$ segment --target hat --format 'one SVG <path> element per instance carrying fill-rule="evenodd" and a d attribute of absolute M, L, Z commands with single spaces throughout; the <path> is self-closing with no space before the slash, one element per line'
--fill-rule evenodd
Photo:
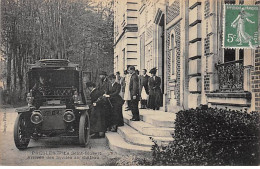
<path fill-rule="evenodd" d="M 107 77 L 110 79 L 116 79 L 116 76 L 113 74 L 111 74 Z"/>
<path fill-rule="evenodd" d="M 105 71 L 101 71 L 100 70 L 99 75 L 105 75 L 106 77 L 107 73 Z"/>
<path fill-rule="evenodd" d="M 154 74 L 156 74 L 157 70 L 156 68 L 157 67 L 153 68 L 149 71 L 149 73 Z"/>
<path fill-rule="evenodd" d="M 131 65 L 131 66 L 128 67 L 128 70 L 135 70 L 135 67 Z"/>

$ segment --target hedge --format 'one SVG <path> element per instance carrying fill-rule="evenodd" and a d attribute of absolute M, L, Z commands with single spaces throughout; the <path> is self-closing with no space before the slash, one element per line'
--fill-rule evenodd
<path fill-rule="evenodd" d="M 220 109 L 204 107 L 200 107 L 198 108 L 181 111 L 176 114 L 175 127 L 175 131 L 173 135 L 174 141 L 165 147 L 159 147 L 154 140 L 155 145 L 152 147 L 153 153 L 153 164 L 156 165 L 259 165 L 259 152 L 260 116 L 259 112 L 252 112 L 250 113 L 225 109 Z"/>

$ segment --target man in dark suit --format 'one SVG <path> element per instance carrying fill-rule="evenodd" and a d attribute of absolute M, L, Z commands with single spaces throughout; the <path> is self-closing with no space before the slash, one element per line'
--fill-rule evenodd
<path fill-rule="evenodd" d="M 138 121 L 140 120 L 139 113 L 138 104 L 140 95 L 139 97 L 139 80 L 138 76 L 135 72 L 135 68 L 134 66 L 130 66 L 128 69 L 130 74 L 131 74 L 130 82 L 129 86 L 131 99 L 131 108 L 132 114 L 133 116 L 131 120 L 134 121 Z"/>
<path fill-rule="evenodd" d="M 103 94 L 107 94 L 108 91 L 110 86 L 111 85 L 109 81 L 108 82 L 107 73 L 105 71 L 101 71 L 99 74 L 99 75 L 100 78 L 98 82 L 97 89 L 101 90 L 103 93 Z"/>
<path fill-rule="evenodd" d="M 150 76 L 149 76 L 145 73 L 147 73 L 147 70 L 145 69 L 143 69 L 143 75 L 141 75 L 139 76 L 140 82 L 140 86 L 139 91 L 140 89 L 141 103 L 141 107 L 142 109 L 146 109 L 147 107 L 147 95 L 149 95 L 148 80 Z"/>

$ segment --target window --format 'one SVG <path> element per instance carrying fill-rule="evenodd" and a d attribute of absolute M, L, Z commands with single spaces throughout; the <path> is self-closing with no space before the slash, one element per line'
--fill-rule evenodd
<path fill-rule="evenodd" d="M 237 50 L 233 49 L 225 49 L 224 52 L 224 62 L 228 62 L 238 60 L 243 60 L 244 56 L 244 50 L 242 49 L 235 49 Z"/>
<path fill-rule="evenodd" d="M 145 68 L 145 64 L 146 60 L 145 55 L 145 33 L 141 33 L 143 34 L 140 36 L 140 68 L 143 69 Z"/>
<path fill-rule="evenodd" d="M 123 63 L 122 68 L 123 66 L 123 72 L 125 69 L 125 58 L 126 60 L 125 55 L 125 49 L 123 49 L 122 52 L 122 57 Z"/>
<path fill-rule="evenodd" d="M 171 71 L 173 76 L 175 73 L 175 65 L 174 67 L 175 63 L 175 58 L 174 60 L 175 56 L 175 51 L 174 40 L 174 36 L 172 33 L 171 38 L 171 58 L 172 70 Z"/>
<path fill-rule="evenodd" d="M 175 32 L 173 31 L 171 32 L 170 41 L 170 46 L 169 50 L 171 57 L 171 71 L 172 79 L 176 79 L 176 45 Z"/>
<path fill-rule="evenodd" d="M 225 4 L 235 4 L 236 2 L 236 0 L 225 0 L 225 2 L 224 0 Z"/>
<path fill-rule="evenodd" d="M 244 4 L 244 0 L 239 0 L 239 4 L 241 5 Z"/>
<path fill-rule="evenodd" d="M 225 92 L 232 92 L 243 91 L 244 89 L 244 84 L 243 86 L 244 80 L 244 69 L 243 64 L 244 50 L 234 49 L 225 49 L 224 52 L 224 63 L 220 64 L 217 65 L 217 70 L 219 82 L 219 90 Z"/>
<path fill-rule="evenodd" d="M 225 49 L 224 52 L 224 62 L 227 62 L 234 61 L 236 57 L 235 56 L 236 51 L 233 49 Z"/>
<path fill-rule="evenodd" d="M 245 50 L 241 49 L 239 51 L 239 60 L 243 60 L 244 58 L 244 51 Z"/>
<path fill-rule="evenodd" d="M 116 57 L 116 62 L 115 66 L 116 64 L 115 70 L 118 71 L 119 71 L 119 65 L 118 65 L 119 63 L 118 58 L 118 54 Z"/>

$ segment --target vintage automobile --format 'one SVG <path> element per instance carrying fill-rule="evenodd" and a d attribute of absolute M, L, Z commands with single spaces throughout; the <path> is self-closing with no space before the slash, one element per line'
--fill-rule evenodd
<path fill-rule="evenodd" d="M 26 98 L 28 105 L 27 107 L 17 109 L 18 115 L 14 127 L 14 140 L 15 144 L 18 149 L 26 149 L 31 139 L 37 140 L 41 138 L 58 137 L 73 137 L 78 138 L 79 143 L 82 147 L 88 145 L 90 133 L 89 108 L 86 103 L 86 98 L 83 91 L 82 75 L 82 71 L 80 71 L 78 65 L 72 63 L 67 60 L 59 59 L 45 59 L 36 62 L 35 64 L 31 65 L 27 74 L 27 89 L 28 93 Z"/>

